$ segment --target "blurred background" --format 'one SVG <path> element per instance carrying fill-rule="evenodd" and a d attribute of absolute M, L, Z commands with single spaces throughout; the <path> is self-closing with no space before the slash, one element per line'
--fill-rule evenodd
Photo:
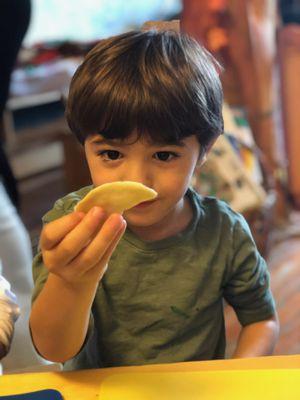
<path fill-rule="evenodd" d="M 0 169 L 2 184 L 7 194 L 7 200 L 14 208 L 30 240 L 30 249 L 35 253 L 41 228 L 41 217 L 53 206 L 54 200 L 91 182 L 80 145 L 76 143 L 65 122 L 63 98 L 67 96 L 70 79 L 85 54 L 99 39 L 133 29 L 139 29 L 147 21 L 160 21 L 179 20 L 181 30 L 188 33 L 209 49 L 225 69 L 221 74 L 225 98 L 224 111 L 225 135 L 218 140 L 204 166 L 193 178 L 193 185 L 201 194 L 218 196 L 244 215 L 249 223 L 259 249 L 268 261 L 272 282 L 272 287 L 277 304 L 281 323 L 281 335 L 274 354 L 300 354 L 300 169 L 298 165 L 300 157 L 300 114 L 299 109 L 300 85 L 300 0 L 143 0 L 75 0 L 68 2 L 53 0 L 2 0 L 1 4 L 12 10 L 10 26 L 17 29 L 19 23 L 14 19 L 23 2 L 27 3 L 27 9 L 20 13 L 20 18 L 27 19 L 27 25 L 10 74 L 9 91 L 3 109 L 0 133 L 2 151 Z M 25 346 L 29 306 L 24 299 L 24 317 L 16 323 L 16 333 L 11 352 L 2 362 L 4 373 L 40 370 L 53 367 L 28 354 L 19 353 Z M 29 279 L 30 272 L 14 265 L 3 265 L 2 275 L 7 275 L 14 290 L 21 299 L 30 298 L 30 282 L 25 289 L 23 274 Z M 228 357 L 234 347 L 239 331 L 238 323 L 231 309 L 225 305 L 228 334 Z M 6 24 L 3 18 L 0 24 L 0 37 L 4 44 L 13 34 L 4 29 Z M 15 252 L 19 241 L 15 239 L 5 246 Z"/>

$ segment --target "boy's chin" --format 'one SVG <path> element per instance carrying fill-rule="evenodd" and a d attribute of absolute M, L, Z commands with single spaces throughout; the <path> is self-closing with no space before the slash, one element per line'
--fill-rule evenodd
<path fill-rule="evenodd" d="M 129 227 L 143 227 L 145 228 L 150 227 L 158 223 L 157 218 L 147 215 L 147 213 L 140 213 L 136 214 L 130 210 L 126 212 L 124 212 L 124 217 Z"/>

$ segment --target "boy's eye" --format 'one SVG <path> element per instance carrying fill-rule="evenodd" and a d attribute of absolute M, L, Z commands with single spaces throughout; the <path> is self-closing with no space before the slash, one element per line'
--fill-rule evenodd
<path fill-rule="evenodd" d="M 106 160 L 116 160 L 120 158 L 121 157 L 121 153 L 119 151 L 113 150 L 105 150 L 100 152 L 97 154 L 101 156 Z"/>
<path fill-rule="evenodd" d="M 175 157 L 177 157 L 179 156 L 175 153 L 167 151 L 163 151 L 155 153 L 155 158 L 159 160 L 160 161 L 169 161 Z"/>

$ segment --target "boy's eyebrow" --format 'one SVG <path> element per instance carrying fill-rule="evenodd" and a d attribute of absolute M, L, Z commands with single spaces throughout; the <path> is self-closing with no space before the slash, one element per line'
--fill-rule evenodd
<path fill-rule="evenodd" d="M 127 144 L 124 140 L 116 139 L 107 139 L 99 137 L 91 140 L 91 144 L 108 145 L 119 145 L 128 146 L 132 144 L 132 142 L 128 143 Z M 165 142 L 161 141 L 163 142 L 150 142 L 149 145 L 154 147 L 165 146 L 169 146 L 186 147 L 186 145 L 184 141 L 172 142 Z"/>
<path fill-rule="evenodd" d="M 182 147 L 186 147 L 186 143 L 185 145 L 184 141 L 173 142 L 169 141 L 171 142 L 161 142 L 153 143 L 153 146 L 171 146 Z"/>
<path fill-rule="evenodd" d="M 91 144 L 112 144 L 121 143 L 121 141 L 117 139 L 108 139 L 97 137 L 99 138 L 93 139 L 91 140 Z"/>

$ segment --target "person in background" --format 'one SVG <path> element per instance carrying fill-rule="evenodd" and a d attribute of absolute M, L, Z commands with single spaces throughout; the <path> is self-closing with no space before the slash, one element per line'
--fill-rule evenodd
<path fill-rule="evenodd" d="M 9 354 L 2 362 L 4 371 L 13 371 L 41 364 L 41 359 L 36 353 L 31 342 L 28 326 L 28 322 L 30 310 L 30 297 L 33 285 L 31 272 L 32 252 L 30 239 L 27 231 L 16 209 L 12 203 L 4 187 L 0 182 L 0 260 L 2 267 L 2 274 L 8 280 L 12 287 L 13 292 L 16 294 L 20 308 L 21 314 L 16 324 L 15 333 Z"/>
<path fill-rule="evenodd" d="M 18 213 L 20 204 L 17 184 L 4 149 L 5 139 L 3 128 L 3 114 L 8 97 L 11 74 L 13 70 L 21 44 L 30 22 L 31 6 L 30 0 L 0 0 L 0 7 L 0 259 L 2 266 L 2 273 L 10 283 L 20 305 L 21 314 L 16 324 L 14 336 L 9 353 L 2 361 L 4 372 L 18 370 L 39 365 L 43 363 L 32 346 L 28 326 L 28 322 L 30 307 L 30 295 L 32 288 L 32 280 L 31 271 L 32 253 L 30 239 L 25 227 Z M 1 297 L 1 306 L 6 317 L 10 318 L 10 322 L 1 330 L 1 352 L 3 356 L 8 352 L 12 331 L 12 326 L 14 319 L 14 314 L 9 314 L 13 303 L 7 303 L 7 297 Z M 7 292 L 8 283 L 2 280 L 2 284 L 6 287 Z"/>
<path fill-rule="evenodd" d="M 5 140 L 3 117 L 5 107 L 9 94 L 10 81 L 12 72 L 15 65 L 22 42 L 29 25 L 31 12 L 31 0 L 1 0 L 0 5 L 0 178 L 13 204 L 18 208 L 19 206 L 19 195 L 16 181 L 4 148 Z"/>

